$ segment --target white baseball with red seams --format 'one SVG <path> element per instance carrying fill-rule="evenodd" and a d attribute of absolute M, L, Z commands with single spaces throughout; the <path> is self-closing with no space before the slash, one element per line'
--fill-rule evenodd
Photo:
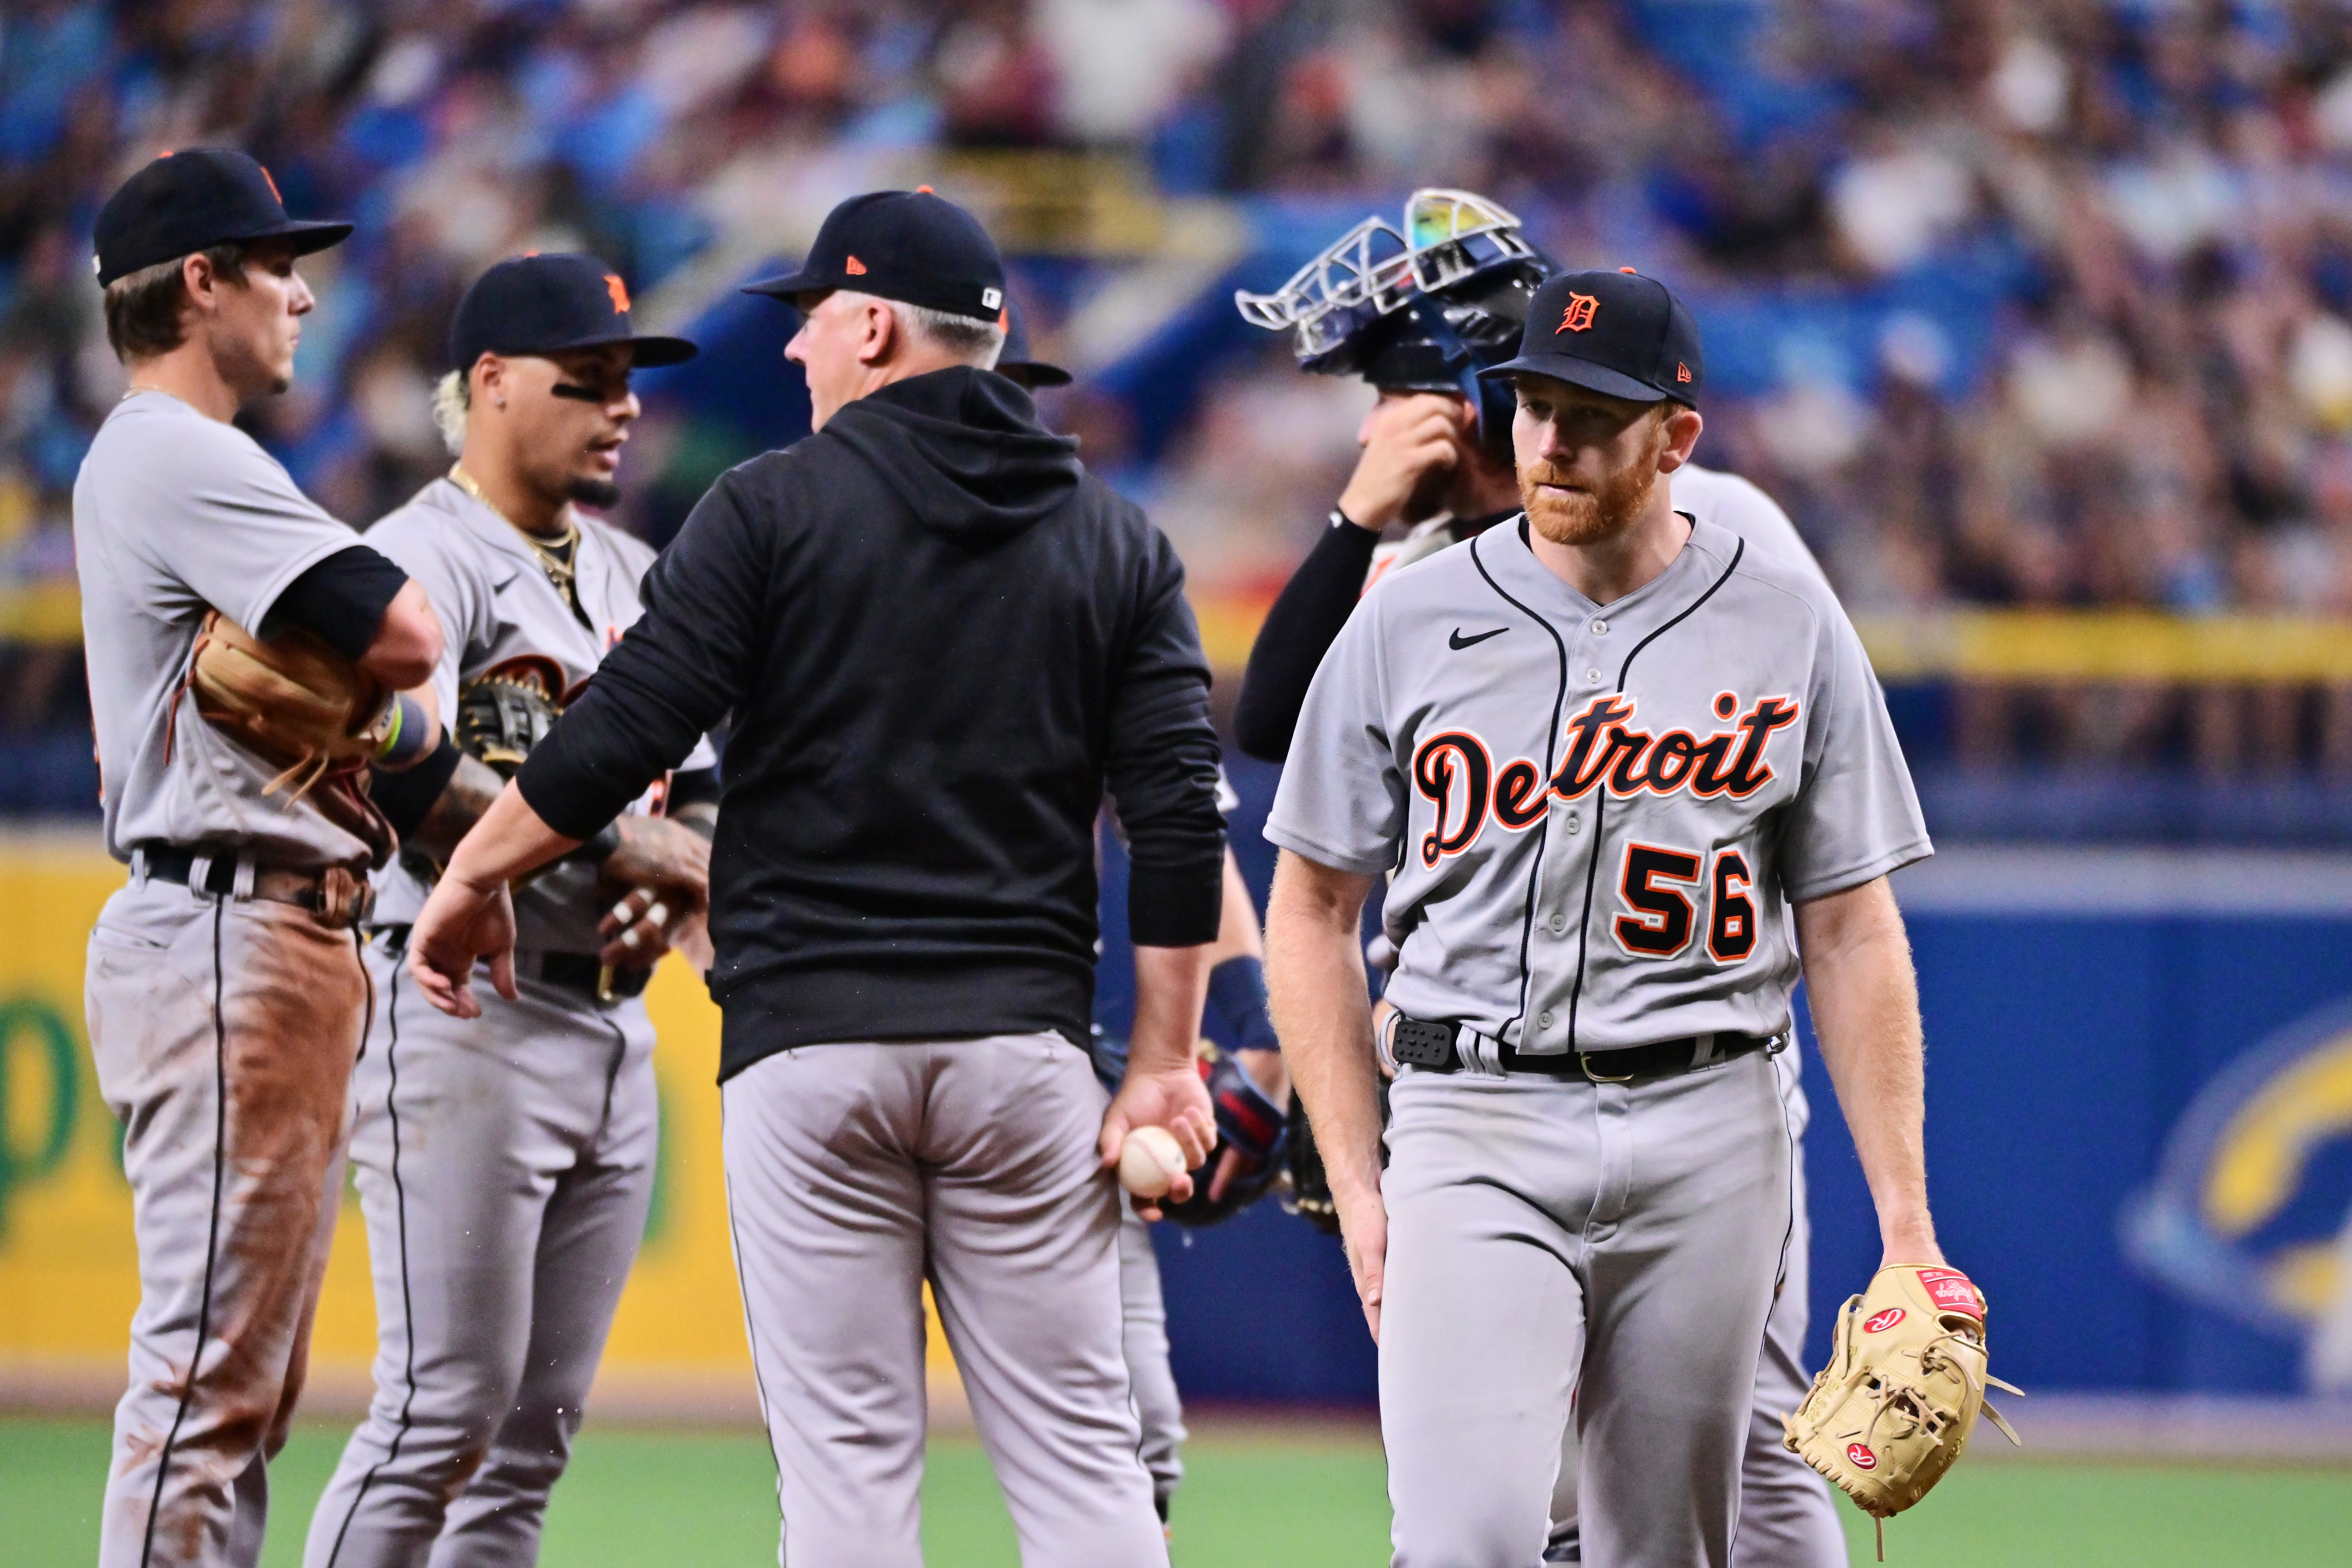
<path fill-rule="evenodd" d="M 1133 1129 L 1126 1134 L 1118 1163 L 1118 1178 L 1123 1188 L 1131 1194 L 1147 1199 L 1158 1199 L 1170 1192 L 1175 1176 L 1186 1168 L 1181 1151 L 1174 1136 L 1160 1127 L 1147 1126 Z"/>

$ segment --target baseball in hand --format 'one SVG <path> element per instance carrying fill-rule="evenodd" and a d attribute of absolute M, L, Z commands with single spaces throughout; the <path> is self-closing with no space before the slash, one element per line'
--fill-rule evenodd
<path fill-rule="evenodd" d="M 1161 1127 L 1146 1125 L 1130 1130 L 1124 1140 L 1118 1162 L 1118 1179 L 1126 1191 L 1145 1200 L 1160 1198 L 1170 1191 L 1175 1175 L 1185 1169 L 1184 1158 L 1175 1137 Z"/>

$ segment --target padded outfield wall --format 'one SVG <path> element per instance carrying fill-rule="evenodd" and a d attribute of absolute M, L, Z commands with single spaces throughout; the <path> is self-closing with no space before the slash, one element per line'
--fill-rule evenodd
<path fill-rule="evenodd" d="M 2308 1386 L 2316 1332 L 2332 1319 L 2346 1334 L 2352 1196 L 2352 857 L 2330 853 L 1960 848 L 1899 880 L 1918 954 L 1930 1044 L 1930 1144 L 1937 1213 L 1951 1253 L 1990 1293 L 1999 1370 L 2034 1391 L 2294 1392 Z M 84 940 L 96 910 L 122 877 L 84 832 L 0 838 L 0 1400 L 100 1401 L 118 1386 L 137 1276 L 117 1131 L 90 1072 L 79 1000 Z M 716 1015 L 691 975 L 672 965 L 653 987 L 665 1137 L 656 1214 L 615 1326 L 600 1408 L 750 1415 L 748 1373 L 717 1162 Z M 1160 1231 L 1180 1378 L 1194 1398 L 1355 1406 L 1371 1398 L 1374 1364 L 1336 1244 L 1268 1205 L 1216 1231 Z M 1839 1300 L 1864 1278 L 1877 1249 L 1859 1173 L 1821 1072 L 1811 1068 L 1815 1348 Z M 347 1203 L 316 1341 L 321 1398 L 345 1404 L 362 1381 L 374 1334 L 363 1236 Z M 1245 767 L 1235 842 L 1261 890 L 1271 857 L 1257 836 L 1270 776 Z M 1129 981 L 1115 946 L 1105 973 L 1105 1007 L 1115 1015 Z M 1115 860 L 1106 878 L 1115 927 L 1122 880 Z"/>

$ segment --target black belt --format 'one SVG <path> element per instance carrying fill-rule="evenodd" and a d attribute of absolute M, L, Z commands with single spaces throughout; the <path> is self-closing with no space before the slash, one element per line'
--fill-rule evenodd
<path fill-rule="evenodd" d="M 1604 1051 L 1528 1054 L 1498 1042 L 1498 1065 L 1503 1070 L 1600 1082 L 1622 1082 L 1684 1073 L 1762 1050 L 1779 1051 L 1784 1037 L 1717 1032 L 1655 1042 L 1645 1046 Z M 1398 1064 L 1436 1073 L 1454 1073 L 1468 1067 L 1458 1046 L 1463 1026 L 1454 1021 L 1422 1021 L 1399 1013 L 1391 1028 L 1389 1051 Z"/>
<path fill-rule="evenodd" d="M 647 988 L 653 971 L 649 968 L 613 968 L 609 970 L 593 954 L 518 952 L 515 955 L 515 972 L 519 980 L 528 980 L 577 994 L 600 1004 L 637 997 Z M 376 927 L 387 954 L 397 958 L 404 953 L 413 926 L 404 923 Z"/>
<path fill-rule="evenodd" d="M 135 847 L 136 865 L 146 878 L 188 887 L 200 857 L 209 863 L 195 891 L 220 898 L 237 896 L 241 860 L 251 862 L 251 873 L 241 891 L 245 897 L 290 905 L 310 911 L 326 924 L 342 930 L 363 923 L 373 905 L 373 890 L 362 873 L 345 867 L 287 867 L 265 861 L 231 845 L 209 848 L 144 843 Z"/>

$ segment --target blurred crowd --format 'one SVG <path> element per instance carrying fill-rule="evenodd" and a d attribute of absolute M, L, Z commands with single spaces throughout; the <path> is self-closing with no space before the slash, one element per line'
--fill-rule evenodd
<path fill-rule="evenodd" d="M 444 463 L 426 398 L 455 295 L 488 262 L 524 249 L 591 248 L 671 310 L 732 280 L 728 262 L 791 251 L 835 199 L 929 157 L 1094 154 L 1129 166 L 1155 199 L 1265 214 L 1391 212 L 1415 184 L 1463 185 L 1500 198 L 1561 261 L 1641 267 L 1750 314 L 1843 309 L 1855 323 L 1834 353 L 1792 337 L 1721 382 L 1701 459 L 1746 473 L 1783 500 L 1857 612 L 1906 613 L 1956 603 L 2352 614 L 2352 8 L 2328 0 L 14 0 L 0 19 L 0 588 L 70 574 L 69 490 L 83 447 L 121 389 L 87 273 L 90 219 L 110 185 L 161 147 L 234 141 L 264 159 L 296 214 L 356 218 L 354 240 L 307 265 L 323 300 L 304 338 L 295 393 L 255 413 L 255 430 L 331 510 L 358 524 L 383 514 Z M 1298 377 L 1272 337 L 1216 358 L 1174 441 L 1125 451 L 1120 410 L 1081 394 L 1063 410 L 1179 539 L 1202 594 L 1262 595 L 1302 549 L 1345 478 L 1364 389 Z M 2008 693 L 1960 705 L 1967 753 L 2352 763 L 2352 703 L 2316 687 L 2221 702 L 2176 691 Z M 1136 258 L 1059 258 L 1040 318 L 1051 350 L 1064 316 Z M 1993 283 L 1964 317 L 1895 310 L 1885 302 L 1952 268 Z M 632 464 L 643 494 L 665 463 L 709 465 L 684 426 L 653 419 Z M 17 656 L 3 722 L 79 700 L 76 679 L 33 679 Z"/>

